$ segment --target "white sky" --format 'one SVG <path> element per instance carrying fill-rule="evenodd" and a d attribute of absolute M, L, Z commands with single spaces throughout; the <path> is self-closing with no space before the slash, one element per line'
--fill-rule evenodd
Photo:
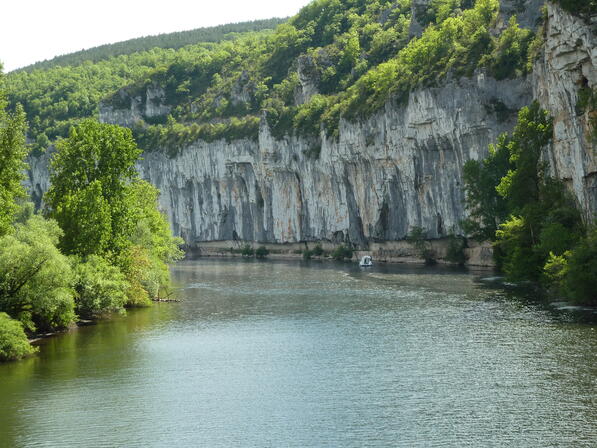
<path fill-rule="evenodd" d="M 5 72 L 59 55 L 97 46 L 143 36 L 191 29 L 228 23 L 293 15 L 312 0 L 101 0 L 91 1 L 79 0 L 10 0 L 3 3 L 1 9 L 2 18 L 0 26 L 0 60 L 3 64 Z"/>

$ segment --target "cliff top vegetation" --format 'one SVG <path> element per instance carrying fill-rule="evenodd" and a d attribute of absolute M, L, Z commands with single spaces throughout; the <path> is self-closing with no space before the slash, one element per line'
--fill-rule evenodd
<path fill-rule="evenodd" d="M 155 48 L 116 56 L 120 50 L 113 49 L 114 56 L 94 62 L 95 55 L 89 52 L 86 62 L 73 55 L 73 65 L 45 65 L 11 74 L 6 78 L 10 105 L 23 104 L 30 126 L 28 137 L 35 147 L 43 149 L 58 137 L 66 137 L 69 127 L 99 113 L 99 105 L 136 113 L 138 119 L 133 128 L 140 147 L 145 150 L 164 148 L 176 149 L 197 139 L 256 138 L 263 112 L 276 138 L 296 132 L 313 139 L 315 148 L 323 130 L 330 137 L 337 137 L 340 119 L 355 120 L 369 117 L 389 101 L 405 101 L 410 91 L 419 87 L 439 85 L 445 80 L 469 75 L 481 68 L 499 79 L 524 75 L 529 69 L 529 56 L 535 43 L 533 30 L 521 28 L 513 17 L 506 25 L 498 23 L 499 0 L 433 0 L 425 13 L 425 30 L 417 36 L 411 28 L 411 0 L 316 0 L 273 31 L 252 32 L 216 43 L 202 43 L 174 49 Z"/>

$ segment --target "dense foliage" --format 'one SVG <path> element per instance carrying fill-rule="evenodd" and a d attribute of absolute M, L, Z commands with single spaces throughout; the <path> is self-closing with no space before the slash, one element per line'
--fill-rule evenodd
<path fill-rule="evenodd" d="M 433 0 L 427 13 L 431 19 L 420 37 L 410 38 L 411 4 L 410 0 L 316 0 L 272 33 L 250 33 L 225 42 L 187 46 L 174 50 L 155 49 L 110 58 L 97 62 L 10 74 L 9 87 L 11 104 L 23 103 L 31 124 L 30 136 L 41 149 L 58 136 L 66 136 L 69 126 L 95 114 L 100 100 L 115 109 L 136 111 L 135 136 L 143 150 L 166 149 L 172 153 L 196 140 L 257 138 L 262 110 L 276 138 L 296 132 L 313 139 L 313 150 L 307 155 L 318 158 L 322 127 L 329 136 L 338 136 L 340 118 L 354 120 L 369 116 L 384 106 L 388 100 L 405 101 L 413 89 L 437 84 L 450 77 L 470 76 L 475 69 L 485 69 L 498 79 L 525 74 L 533 33 L 519 27 L 514 18 L 500 35 L 493 31 L 499 5 L 497 0 Z M 304 82 L 312 84 L 319 94 L 307 96 L 301 93 Z M 163 107 L 159 113 L 146 113 L 151 102 Z M 147 94 L 157 86 L 164 90 L 158 98 Z"/>
<path fill-rule="evenodd" d="M 29 343 L 26 335 L 21 323 L 11 318 L 5 312 L 0 312 L 0 362 L 5 361 L 10 361 L 19 359 L 29 355 L 35 352 L 35 350 Z"/>
<path fill-rule="evenodd" d="M 346 259 L 351 259 L 353 256 L 353 251 L 351 248 L 344 245 L 340 245 L 333 250 L 330 255 L 335 260 L 342 261 Z"/>
<path fill-rule="evenodd" d="M 214 43 L 235 38 L 238 34 L 273 29 L 287 19 L 272 18 L 272 19 L 259 20 L 221 25 L 184 31 L 142 37 L 116 43 L 104 45 L 56 57 L 49 60 L 39 62 L 23 68 L 18 71 L 46 70 L 58 66 L 78 65 L 87 62 L 97 62 L 123 55 L 129 55 L 133 53 L 149 51 L 156 48 L 165 49 L 178 49 L 188 45 L 192 45 L 200 43 Z"/>
<path fill-rule="evenodd" d="M 68 254 L 85 258 L 91 256 L 103 257 L 123 272 L 128 284 L 118 281 L 121 290 L 126 293 L 128 305 L 143 305 L 151 298 L 156 297 L 169 285 L 169 273 L 166 265 L 181 255 L 178 246 L 181 241 L 172 237 L 166 219 L 157 209 L 158 190 L 138 177 L 135 166 L 140 153 L 129 129 L 88 120 L 71 129 L 69 137 L 60 141 L 51 163 L 51 186 L 46 195 L 49 216 L 57 220 L 64 232 L 59 245 Z M 81 272 L 91 277 L 98 275 L 93 271 L 108 272 L 96 258 L 92 264 Z"/>
<path fill-rule="evenodd" d="M 7 76 L 8 99 L 12 105 L 22 104 L 29 120 L 29 136 L 36 149 L 44 149 L 57 137 L 66 137 L 71 126 L 80 123 L 83 119 L 97 116 L 100 101 L 115 94 L 119 89 L 136 82 L 144 83 L 154 76 L 158 79 L 171 71 L 181 76 L 189 76 L 193 78 L 197 71 L 176 71 L 188 61 L 197 60 L 214 59 L 213 70 L 203 75 L 212 76 L 221 65 L 217 63 L 220 45 L 215 44 L 199 43 L 178 49 L 156 47 L 145 50 L 110 57 L 93 62 L 87 52 L 81 55 L 82 60 L 72 65 L 58 65 L 27 71 L 13 72 Z M 198 63 L 196 67 L 200 72 L 204 67 Z M 234 44 L 228 43 L 223 48 L 230 48 Z"/>
<path fill-rule="evenodd" d="M 597 284 L 594 276 L 588 275 L 597 263 L 596 239 L 594 233 L 588 237 L 574 199 L 562 182 L 548 175 L 545 163 L 541 161 L 542 150 L 551 142 L 553 129 L 550 117 L 536 103 L 519 111 L 518 122 L 512 134 L 502 136 L 485 161 L 468 163 L 465 169 L 465 187 L 467 195 L 467 204 L 472 218 L 467 225 L 478 238 L 494 240 L 496 259 L 509 280 L 541 282 L 580 302 L 591 303 L 596 301 Z"/>
<path fill-rule="evenodd" d="M 26 194 L 21 184 L 26 166 L 24 161 L 27 151 L 25 144 L 25 115 L 21 107 L 17 106 L 14 114 L 6 111 L 7 103 L 4 93 L 3 85 L 4 79 L 2 72 L 2 67 L 0 64 L 0 236 L 7 233 L 12 222 L 14 215 L 18 208 L 17 199 L 21 198 Z"/>
<path fill-rule="evenodd" d="M 488 158 L 480 161 L 472 160 L 465 163 L 463 171 L 463 176 L 466 187 L 466 193 L 465 204 L 471 218 L 464 222 L 464 228 L 467 234 L 480 241 L 489 240 L 494 237 L 499 225 L 508 217 L 508 211 L 506 201 L 503 197 L 497 194 L 496 188 L 510 168 L 510 154 L 508 150 L 508 135 L 500 136 L 496 145 L 490 145 Z"/>
<path fill-rule="evenodd" d="M 256 117 L 263 109 L 275 137 L 280 138 L 293 132 L 319 139 L 322 125 L 328 135 L 337 136 L 340 117 L 352 120 L 369 116 L 381 108 L 391 97 L 401 102 L 407 99 L 410 91 L 420 86 L 435 85 L 447 76 L 470 76 L 475 69 L 485 67 L 498 79 L 526 74 L 529 48 L 533 35 L 532 31 L 520 29 L 513 18 L 502 35 L 494 36 L 489 32 L 497 17 L 498 0 L 478 0 L 472 9 L 470 3 L 443 5 L 437 23 L 426 28 L 421 37 L 409 40 L 410 2 L 320 0 L 310 4 L 286 24 L 279 26 L 274 34 L 260 39 L 247 39 L 221 45 L 212 58 L 196 58 L 184 64 L 174 64 L 162 75 L 155 75 L 141 86 L 128 88 L 132 95 L 143 90 L 151 81 L 167 88 L 167 102 L 173 106 L 169 123 L 139 128 L 138 135 L 148 133 L 161 136 L 161 140 L 153 138 L 141 146 L 146 149 L 169 146 L 165 136 L 187 142 L 195 138 L 230 138 L 229 129 L 222 123 L 230 123 L 232 117 L 255 120 L 253 128 L 244 127 L 256 138 L 258 129 Z M 301 78 L 315 85 L 319 93 L 309 98 L 300 98 Z M 310 151 L 315 158 L 320 151 Z"/>
<path fill-rule="evenodd" d="M 75 278 L 74 287 L 76 294 L 76 310 L 79 317 L 92 318 L 105 313 L 116 312 L 122 312 L 127 301 L 126 291 L 129 285 L 123 273 L 116 267 L 112 265 L 105 259 L 96 255 L 91 255 L 84 263 L 75 258 Z"/>
<path fill-rule="evenodd" d="M 130 130 L 89 120 L 72 129 L 68 138 L 59 142 L 52 164 L 51 187 L 47 197 L 49 219 L 33 213 L 33 205 L 27 202 L 21 184 L 26 157 L 24 116 L 18 107 L 13 114 L 5 112 L 5 103 L 0 103 L 0 211 L 0 361 L 18 359 L 34 352 L 27 339 L 29 335 L 65 329 L 81 317 L 93 318 L 111 312 L 123 312 L 124 306 L 147 304 L 150 298 L 157 297 L 168 288 L 170 279 L 167 264 L 181 256 L 180 239 L 173 238 L 166 219 L 157 209 L 158 191 L 146 182 L 139 180 L 134 165 L 140 153 L 134 141 Z"/>
<path fill-rule="evenodd" d="M 51 217 L 56 219 L 65 233 L 61 241 L 61 248 L 68 254 L 84 256 L 93 255 L 105 255 L 108 251 L 119 253 L 126 247 L 134 228 L 133 211 L 128 203 L 129 184 L 137 177 L 134 165 L 140 154 L 129 130 L 115 125 L 101 124 L 93 120 L 88 120 L 71 129 L 69 137 L 58 142 L 57 150 L 52 159 L 50 178 L 51 186 L 46 195 Z"/>
<path fill-rule="evenodd" d="M 56 222 L 43 219 L 39 216 L 33 216 L 24 223 L 17 224 L 11 233 L 0 238 L 0 311 L 5 312 L 22 323 L 26 330 L 32 332 L 45 332 L 65 328 L 75 320 L 73 291 L 71 287 L 73 278 L 72 268 L 67 257 L 61 253 L 56 246 L 62 233 Z"/>

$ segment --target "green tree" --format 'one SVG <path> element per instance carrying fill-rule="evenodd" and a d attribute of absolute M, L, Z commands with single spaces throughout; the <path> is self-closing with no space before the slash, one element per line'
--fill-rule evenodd
<path fill-rule="evenodd" d="M 518 122 L 507 145 L 510 156 L 510 162 L 513 166 L 502 179 L 497 187 L 498 193 L 507 200 L 510 210 L 515 214 L 521 212 L 526 205 L 537 203 L 539 199 L 540 186 L 545 177 L 545 164 L 540 162 L 542 152 L 552 139 L 553 129 L 552 121 L 547 112 L 541 109 L 539 105 L 535 100 L 530 106 L 522 108 L 518 115 Z"/>
<path fill-rule="evenodd" d="M 61 249 L 67 253 L 85 256 L 93 254 L 104 254 L 109 250 L 112 239 L 112 212 L 110 204 L 103 194 L 101 180 L 94 180 L 88 185 L 79 190 L 59 198 L 59 202 L 51 215 L 59 222 L 64 232 L 64 236 L 61 242 Z"/>
<path fill-rule="evenodd" d="M 21 323 L 11 318 L 6 313 L 0 312 L 0 362 L 5 361 L 11 361 L 20 359 L 29 355 L 37 351 L 30 344 Z"/>
<path fill-rule="evenodd" d="M 463 175 L 465 195 L 465 204 L 470 217 L 462 223 L 467 234 L 480 241 L 491 240 L 495 239 L 495 233 L 500 223 L 508 217 L 508 210 L 506 200 L 498 194 L 496 188 L 500 183 L 502 178 L 507 174 L 510 167 L 509 137 L 504 134 L 499 137 L 496 145 L 490 145 L 488 157 L 481 161 L 471 160 L 465 163 L 463 170 Z"/>
<path fill-rule="evenodd" d="M 124 266 L 128 267 L 129 280 L 142 286 L 150 298 L 158 298 L 170 289 L 170 276 L 168 264 L 180 259 L 185 254 L 179 249 L 183 242 L 181 238 L 173 237 L 166 217 L 158 209 L 159 190 L 144 180 L 137 180 L 128 187 L 128 201 L 132 209 L 136 226 L 135 230 L 131 238 L 134 250 L 128 252 L 122 260 Z M 143 270 L 129 269 L 133 260 L 126 258 L 131 255 L 146 266 Z"/>
<path fill-rule="evenodd" d="M 84 262 L 89 263 L 88 257 L 95 255 L 105 257 L 125 275 L 126 285 L 119 280 L 109 288 L 126 289 L 127 306 L 147 305 L 150 299 L 159 297 L 161 292 L 169 288 L 170 276 L 167 264 L 183 256 L 178 246 L 183 242 L 178 238 L 173 238 L 166 217 L 159 212 L 157 201 L 160 192 L 147 182 L 139 180 L 135 165 L 140 153 L 134 141 L 130 130 L 114 125 L 108 125 L 89 120 L 71 130 L 68 138 L 60 142 L 51 165 L 51 186 L 47 196 L 51 216 L 56 218 L 63 227 L 65 233 L 60 244 L 67 253 L 82 257 Z M 97 313 L 103 311 L 103 303 L 110 309 L 118 309 L 121 298 L 114 298 L 114 303 L 106 302 L 99 291 L 97 297 L 89 294 L 85 297 L 83 309 L 86 313 Z M 80 272 L 90 278 L 89 283 L 99 286 L 96 280 L 109 272 L 105 266 L 91 258 L 94 262 Z"/>
<path fill-rule="evenodd" d="M 33 216 L 24 223 L 16 225 L 13 232 L 0 238 L 0 312 L 5 312 L 22 323 L 27 331 L 48 331 L 65 328 L 75 320 L 73 293 L 71 288 L 73 276 L 70 264 L 67 258 L 59 252 L 56 246 L 62 232 L 55 221 L 44 219 L 40 216 Z"/>
<path fill-rule="evenodd" d="M 511 167 L 495 189 L 506 201 L 510 218 L 503 222 L 496 234 L 497 239 L 496 244 L 498 261 L 509 278 L 513 280 L 540 280 L 544 272 L 544 267 L 552 255 L 559 256 L 570 249 L 582 238 L 584 231 L 582 220 L 574 199 L 561 182 L 548 176 L 545 163 L 541 162 L 541 154 L 551 140 L 553 131 L 551 117 L 535 103 L 520 110 L 517 124 L 506 145 L 510 155 L 509 160 Z"/>
<path fill-rule="evenodd" d="M 77 126 L 72 128 L 67 139 L 61 140 L 57 145 L 57 151 L 51 161 L 51 186 L 46 195 L 46 201 L 50 208 L 49 216 L 56 219 L 64 231 L 60 246 L 69 254 L 85 256 L 93 254 L 103 255 L 108 251 L 118 254 L 128 246 L 136 224 L 131 205 L 128 201 L 129 184 L 138 177 L 134 164 L 138 159 L 141 151 L 137 148 L 130 130 L 115 125 L 101 124 L 93 120 L 87 120 Z"/>
<path fill-rule="evenodd" d="M 89 318 L 96 317 L 105 313 L 116 312 L 123 312 L 127 299 L 126 292 L 130 286 L 122 272 L 103 258 L 93 254 L 84 262 L 75 259 L 74 268 L 75 280 L 74 284 L 76 309 L 79 316 Z"/>
<path fill-rule="evenodd" d="M 27 166 L 24 160 L 27 154 L 25 143 L 25 132 L 26 128 L 25 115 L 21 106 L 17 105 L 13 113 L 6 112 L 7 102 L 3 87 L 4 77 L 0 63 L 0 237 L 9 231 L 15 213 L 18 208 L 17 200 L 24 197 L 25 193 L 21 183 L 24 177 L 24 172 Z"/>
<path fill-rule="evenodd" d="M 527 71 L 528 52 L 535 33 L 528 29 L 520 28 L 514 15 L 509 19 L 509 25 L 498 38 L 495 44 L 493 51 L 482 58 L 479 64 L 488 66 L 491 73 L 498 80 L 525 75 Z"/>

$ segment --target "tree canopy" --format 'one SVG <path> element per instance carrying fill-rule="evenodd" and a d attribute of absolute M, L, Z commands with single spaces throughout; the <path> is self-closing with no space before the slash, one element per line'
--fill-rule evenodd
<path fill-rule="evenodd" d="M 162 148 L 173 152 L 194 140 L 257 138 L 263 110 L 274 135 L 278 138 L 296 132 L 317 140 L 322 126 L 329 136 L 337 136 L 340 117 L 352 120 L 370 116 L 390 100 L 405 101 L 410 91 L 420 86 L 436 85 L 448 77 L 471 76 L 475 69 L 484 69 L 499 79 L 524 75 L 529 68 L 528 59 L 534 35 L 531 30 L 521 29 L 513 17 L 501 34 L 494 33 L 499 5 L 497 0 L 436 0 L 430 3 L 431 18 L 420 37 L 410 36 L 411 4 L 410 0 L 316 0 L 271 32 L 262 31 L 237 35 L 234 39 L 167 49 L 153 48 L 100 60 L 94 64 L 89 61 L 11 73 L 8 84 L 11 104 L 22 103 L 31 124 L 30 135 L 37 148 L 44 148 L 58 136 L 65 137 L 70 126 L 97 114 L 99 103 L 125 112 L 137 107 L 140 120 L 133 125 L 136 138 L 144 151 Z M 305 79 L 314 85 L 319 95 L 301 98 L 298 94 Z M 163 108 L 159 114 L 147 113 L 147 104 L 158 101 Z M 163 96 L 156 98 L 148 94 L 157 87 L 163 90 Z"/>
<path fill-rule="evenodd" d="M 58 142 L 56 151 L 51 162 L 50 188 L 46 196 L 50 211 L 49 216 L 57 220 L 64 232 L 60 245 L 66 253 L 83 256 L 95 254 L 102 255 L 109 251 L 118 252 L 126 247 L 135 225 L 134 217 L 128 202 L 128 186 L 137 176 L 135 163 L 141 155 L 130 130 L 116 125 L 102 124 L 93 120 L 88 120 L 71 129 L 69 137 Z"/>
<path fill-rule="evenodd" d="M 28 151 L 25 145 L 25 133 L 26 127 L 25 114 L 20 106 L 16 106 L 15 111 L 11 113 L 7 111 L 7 101 L 4 92 L 4 75 L 0 64 L 0 237 L 8 232 L 18 207 L 17 200 L 25 196 L 25 192 L 21 184 L 24 178 L 24 172 L 26 168 L 25 158 Z"/>
<path fill-rule="evenodd" d="M 464 226 L 475 237 L 494 241 L 495 256 L 499 266 L 510 280 L 541 282 L 559 293 L 582 303 L 596 303 L 597 284 L 594 276 L 585 274 L 592 272 L 592 266 L 597 264 L 597 254 L 595 232 L 587 232 L 575 200 L 562 181 L 549 176 L 541 155 L 552 140 L 553 130 L 551 117 L 535 102 L 519 111 L 517 123 L 512 133 L 500 137 L 497 144 L 491 148 L 489 157 L 483 161 L 471 161 L 466 164 L 464 176 L 467 207 L 471 216 Z"/>

